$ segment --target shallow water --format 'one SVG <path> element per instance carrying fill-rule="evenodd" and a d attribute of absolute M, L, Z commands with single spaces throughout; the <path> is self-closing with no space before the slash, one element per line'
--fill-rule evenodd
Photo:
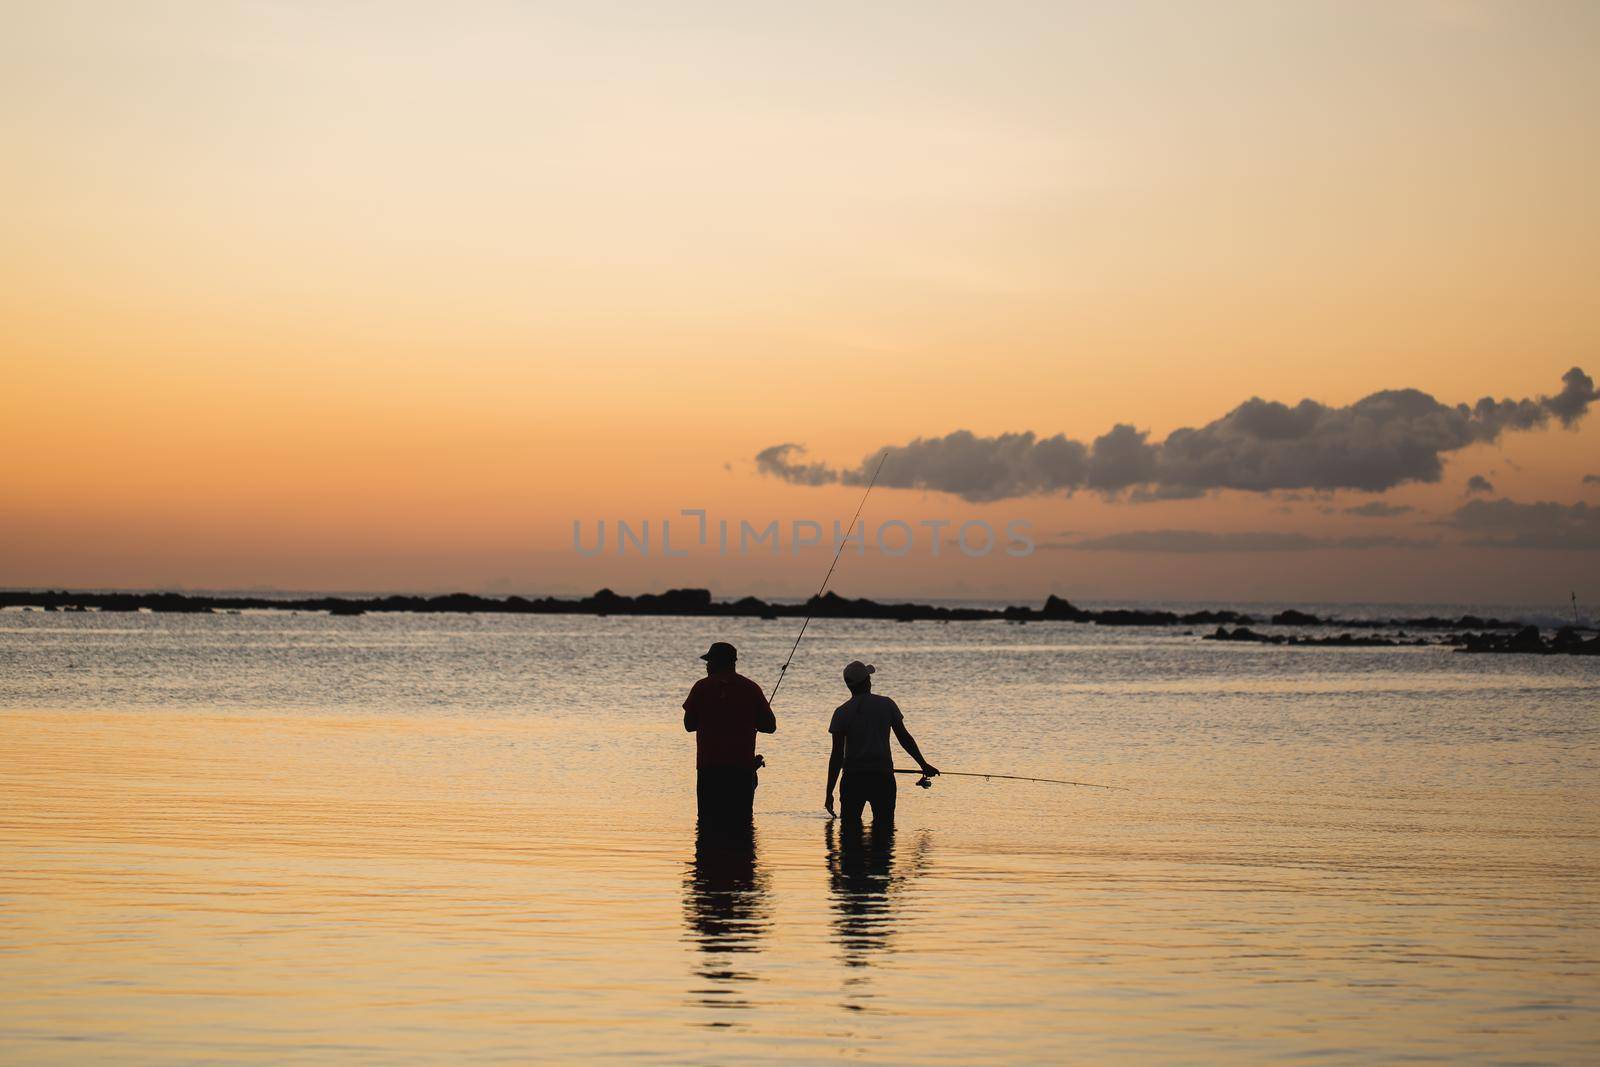
<path fill-rule="evenodd" d="M 70 615 L 0 613 L 0 967 L 0 1060 L 33 1063 L 518 1061 L 625 1057 L 669 1062 L 872 1061 L 1394 1062 L 1575 1063 L 1600 1061 L 1600 663 L 1591 660 L 1457 655 L 1441 649 L 1297 649 L 1209 644 L 1177 630 L 1108 630 L 1072 625 L 815 623 L 780 695 L 751 840 L 696 838 L 691 749 L 677 709 L 713 637 L 735 641 L 746 673 L 768 685 L 794 634 L 790 621 L 458 616 Z M 926 792 L 902 783 L 897 834 L 844 835 L 820 810 L 838 666 L 868 658 L 935 764 L 1121 784 L 1126 793 L 946 777 Z"/>

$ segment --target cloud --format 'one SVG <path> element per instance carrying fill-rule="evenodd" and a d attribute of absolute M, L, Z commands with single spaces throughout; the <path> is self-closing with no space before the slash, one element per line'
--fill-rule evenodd
<path fill-rule="evenodd" d="M 1394 505 L 1379 501 L 1373 501 L 1362 505 L 1343 508 L 1344 513 L 1364 517 L 1387 518 L 1406 514 L 1413 511 L 1413 507 L 1405 505 Z"/>
<path fill-rule="evenodd" d="M 769 447 L 759 452 L 755 458 L 758 470 L 762 473 L 778 477 L 795 484 L 814 486 L 828 484 L 838 480 L 838 474 L 820 463 L 795 463 L 790 461 L 791 455 L 803 455 L 807 452 L 804 446 L 796 443 L 786 443 Z"/>
<path fill-rule="evenodd" d="M 1074 542 L 1045 544 L 1041 548 L 1101 551 L 1195 554 L 1201 553 L 1302 551 L 1332 549 L 1432 548 L 1437 542 L 1393 537 L 1366 537 L 1320 538 L 1298 533 L 1276 532 L 1230 532 L 1220 533 L 1191 530 L 1148 530 L 1123 532 Z"/>
<path fill-rule="evenodd" d="M 1574 366 L 1563 377 L 1564 387 L 1560 393 L 1543 401 L 1546 408 L 1559 418 L 1564 428 L 1571 428 L 1580 420 L 1597 397 L 1595 385 L 1592 379 L 1578 368 Z"/>
<path fill-rule="evenodd" d="M 795 444 L 774 445 L 756 456 L 759 471 L 800 485 L 865 484 L 883 456 L 879 485 L 950 493 L 973 502 L 1090 490 L 1137 501 L 1191 498 L 1219 488 L 1253 492 L 1348 489 L 1379 492 L 1407 482 L 1437 482 L 1442 478 L 1444 456 L 1473 444 L 1493 442 L 1504 433 L 1533 430 L 1555 421 L 1570 429 L 1597 398 L 1592 379 L 1576 366 L 1563 375 L 1563 387 L 1555 396 L 1447 405 L 1416 389 L 1385 390 L 1338 408 L 1307 399 L 1291 407 L 1254 397 L 1203 427 L 1177 429 L 1159 443 L 1130 423 L 1119 423 L 1087 445 L 1060 434 L 1040 438 L 1030 431 L 983 437 L 964 430 L 876 450 L 855 468 L 838 470 L 821 463 L 795 462 L 805 449 Z"/>
<path fill-rule="evenodd" d="M 938 438 L 918 438 L 906 445 L 889 448 L 864 459 L 858 469 L 843 472 L 842 479 L 846 484 L 866 484 L 883 455 L 877 485 L 898 488 L 923 488 L 952 493 L 977 502 L 1076 490 L 1093 478 L 1108 478 L 1108 471 L 1122 461 L 1119 452 L 1130 449 L 1124 427 L 1118 427 L 1099 440 L 1111 442 L 1091 470 L 1091 450 L 1060 435 L 1040 440 L 1031 432 L 1001 434 L 983 438 L 963 429 Z M 819 481 L 801 481 L 775 470 L 766 471 L 803 484 L 824 484 Z M 757 455 L 758 465 L 774 448 Z M 779 450 L 798 447 L 784 444 Z"/>
<path fill-rule="evenodd" d="M 1600 474 L 1592 473 L 1583 476 L 1582 480 L 1582 484 L 1600 484 Z"/>
<path fill-rule="evenodd" d="M 1495 490 L 1493 485 L 1484 475 L 1473 475 L 1468 480 L 1465 487 L 1465 491 L 1468 495 L 1477 494 L 1492 494 Z"/>
<path fill-rule="evenodd" d="M 1600 550 L 1600 507 L 1591 507 L 1582 502 L 1570 505 L 1553 502 L 1519 503 L 1505 498 L 1491 501 L 1477 500 L 1468 502 L 1456 510 L 1446 524 L 1469 534 L 1466 544 L 1479 547 L 1580 550 Z"/>

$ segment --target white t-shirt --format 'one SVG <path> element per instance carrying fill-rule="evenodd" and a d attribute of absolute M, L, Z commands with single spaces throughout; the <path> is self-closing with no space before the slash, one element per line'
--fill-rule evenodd
<path fill-rule="evenodd" d="M 903 721 L 903 715 L 894 701 L 887 697 L 869 692 L 855 696 L 837 708 L 830 723 L 829 733 L 845 737 L 844 769 L 849 770 L 892 770 L 893 763 L 889 740 L 891 729 Z"/>

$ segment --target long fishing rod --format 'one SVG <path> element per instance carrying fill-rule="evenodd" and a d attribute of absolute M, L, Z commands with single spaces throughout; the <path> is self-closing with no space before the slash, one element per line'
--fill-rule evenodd
<path fill-rule="evenodd" d="M 780 668 L 779 676 L 767 698 L 770 705 L 783 681 L 815 612 L 815 607 L 825 592 L 842 554 L 847 538 L 838 540 L 835 554 L 817 592 L 810 602 L 811 606 L 787 658 Z M 961 772 L 938 772 L 955 776 L 993 778 L 1051 784 L 1057 784 L 1111 790 L 1126 791 L 1127 787 L 1063 780 L 993 773 Z M 888 451 L 884 449 L 847 528 L 853 530 L 886 460 Z M 931 788 L 931 778 L 919 770 L 895 768 L 894 774 L 915 774 L 921 776 L 916 784 L 923 788 Z"/>
<path fill-rule="evenodd" d="M 811 601 L 812 606 L 805 619 L 787 659 L 780 668 L 780 674 L 767 698 L 770 705 L 782 682 L 814 614 L 815 606 L 824 593 L 838 563 L 848 537 L 840 540 L 836 548 L 836 553 L 819 589 Z M 848 529 L 853 530 L 887 456 L 887 449 L 885 449 L 851 520 Z"/>
<path fill-rule="evenodd" d="M 1023 776 L 995 773 L 939 771 L 939 777 L 948 775 L 970 777 L 980 777 L 986 779 L 1003 779 L 1054 784 L 1060 784 L 1109 790 L 1128 791 L 1127 787 L 1075 781 Z M 923 788 L 930 788 L 932 783 L 929 777 L 919 770 L 895 768 L 893 773 L 923 776 L 916 784 Z"/>

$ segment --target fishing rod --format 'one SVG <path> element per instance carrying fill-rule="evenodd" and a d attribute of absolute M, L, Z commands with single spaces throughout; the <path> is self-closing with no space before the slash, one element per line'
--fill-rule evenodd
<path fill-rule="evenodd" d="M 822 596 L 840 559 L 847 538 L 840 539 L 832 562 L 817 593 L 812 599 L 811 606 L 787 658 L 780 668 L 780 674 L 767 698 L 769 706 L 781 684 L 813 616 L 816 604 Z M 879 461 L 857 508 L 849 523 L 849 529 L 853 530 L 887 456 L 886 448 L 881 455 Z"/>
<path fill-rule="evenodd" d="M 1060 784 L 1109 790 L 1127 791 L 1128 787 L 1101 784 L 1067 780 L 1062 780 L 994 773 L 939 771 L 940 776 L 948 775 L 970 777 L 980 777 L 986 779 L 1002 779 L 1054 784 Z M 923 788 L 931 788 L 932 783 L 930 777 L 919 770 L 895 768 L 893 773 L 909 775 L 921 775 L 920 780 L 916 784 Z"/>
<path fill-rule="evenodd" d="M 825 592 L 842 554 L 848 535 L 843 539 L 838 539 L 835 555 L 817 592 L 810 602 L 811 606 L 786 660 L 780 667 L 779 676 L 767 697 L 768 705 L 772 703 L 814 615 L 816 606 Z M 1113 790 L 1126 791 L 1127 787 L 1063 780 L 993 773 L 961 772 L 937 772 L 941 774 L 990 779 L 1002 779 Z M 887 458 L 888 449 L 884 449 L 847 528 L 853 531 Z M 918 786 L 926 789 L 932 786 L 931 777 L 919 770 L 895 768 L 894 773 L 920 775 Z"/>

